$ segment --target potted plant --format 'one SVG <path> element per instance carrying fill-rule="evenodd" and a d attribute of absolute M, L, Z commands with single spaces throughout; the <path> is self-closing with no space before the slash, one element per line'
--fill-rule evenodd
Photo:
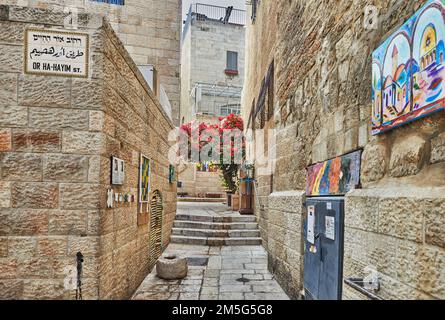
<path fill-rule="evenodd" d="M 233 209 L 239 206 L 239 197 L 237 192 L 239 184 L 238 173 L 239 166 L 235 164 L 228 164 L 224 165 L 219 165 L 220 171 L 220 175 L 222 182 L 223 186 L 226 188 L 226 192 L 228 200 L 227 205 Z"/>

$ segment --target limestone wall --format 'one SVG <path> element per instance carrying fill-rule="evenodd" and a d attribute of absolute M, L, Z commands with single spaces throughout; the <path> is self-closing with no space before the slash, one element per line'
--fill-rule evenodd
<path fill-rule="evenodd" d="M 190 197 L 205 197 L 206 193 L 219 194 L 223 197 L 225 197 L 225 190 L 222 184 L 219 172 L 204 172 L 198 171 L 195 164 L 187 164 L 184 168 L 180 170 L 179 174 L 180 180 L 182 183 L 182 187 L 178 188 L 178 192 L 185 192 Z"/>
<path fill-rule="evenodd" d="M 191 83 L 200 82 L 212 83 L 225 82 L 235 86 L 243 86 L 244 67 L 245 27 L 241 25 L 229 24 L 224 24 L 220 22 L 195 20 L 189 30 L 191 34 L 191 46 L 193 50 L 191 57 L 191 75 Z M 226 76 L 224 72 L 226 68 L 226 51 L 233 51 L 238 53 L 238 67 L 239 75 L 230 80 Z"/>
<path fill-rule="evenodd" d="M 437 188 L 424 187 L 424 188 L 403 187 L 399 188 L 354 190 L 346 198 L 345 209 L 346 213 L 345 222 L 344 278 L 367 275 L 365 268 L 376 269 L 379 273 L 381 290 L 377 294 L 385 299 L 443 299 L 445 295 L 445 266 L 444 247 L 445 187 Z M 351 290 L 345 286 L 344 298 L 349 298 L 347 292 Z"/>
<path fill-rule="evenodd" d="M 359 149 L 363 149 L 361 177 L 362 189 L 372 191 L 378 200 L 390 191 L 394 195 L 394 207 L 403 206 L 403 198 L 410 198 L 413 194 L 401 188 L 420 188 L 426 190 L 425 199 L 434 198 L 445 184 L 444 134 L 445 128 L 445 116 L 443 111 L 378 136 L 371 136 L 371 52 L 416 11 L 425 2 L 407 1 L 296 1 L 290 2 L 282 0 L 273 2 L 263 1 L 259 3 L 256 22 L 248 24 L 247 35 L 246 79 L 242 102 L 244 119 L 249 119 L 253 103 L 258 100 L 262 82 L 270 65 L 274 60 L 274 117 L 264 126 L 277 130 L 276 169 L 272 176 L 257 176 L 259 201 L 255 207 L 263 231 L 271 221 L 270 193 L 305 189 L 307 166 Z M 442 290 L 429 290 L 431 286 L 442 288 L 445 284 L 443 278 L 432 276 L 432 283 L 418 282 L 413 286 L 407 284 L 410 266 L 404 263 L 398 263 L 390 278 L 384 277 L 382 286 L 391 292 L 382 294 L 386 297 L 397 298 L 408 297 L 408 292 L 397 291 L 390 283 L 395 281 L 426 294 L 422 297 L 445 297 Z M 380 215 L 380 204 L 359 197 L 355 200 L 356 194 L 352 193 L 347 201 L 346 212 L 346 223 L 345 258 L 350 254 L 350 244 L 346 245 L 346 241 L 353 241 L 356 252 L 367 251 L 367 243 L 373 241 L 371 235 L 353 226 L 357 218 L 351 203 L 356 200 L 364 209 L 366 202 L 371 213 Z M 438 261 L 443 261 L 445 252 L 443 244 L 432 244 L 420 237 L 411 259 L 423 260 L 425 250 L 433 250 L 436 255 L 435 263 L 427 264 L 424 270 L 439 271 Z M 375 5 L 379 10 L 377 27 L 365 29 L 364 24 L 365 5 Z M 408 207 L 389 213 L 394 221 L 406 221 L 410 225 L 418 219 L 405 213 Z M 399 227 L 396 223 L 390 223 L 384 230 L 372 232 L 396 234 Z M 271 232 L 262 231 L 262 236 L 270 253 L 270 242 L 276 241 Z M 444 230 L 439 218 L 431 229 L 440 234 Z M 420 201 L 412 201 L 413 210 L 423 212 Z M 283 281 L 297 281 L 291 273 L 282 276 Z M 382 254 L 374 256 L 380 266 L 386 263 Z M 345 259 L 345 270 L 352 270 L 352 259 Z M 412 241 L 407 234 L 401 233 L 396 238 Z M 391 252 L 392 248 L 382 245 L 379 250 L 386 253 Z M 357 277 L 364 275 L 364 270 L 353 269 Z M 438 197 L 433 200 L 441 206 L 443 199 Z M 356 261 L 365 262 L 359 256 Z M 388 275 L 383 268 L 382 275 Z M 348 277 L 352 272 L 345 272 Z"/>
<path fill-rule="evenodd" d="M 291 298 L 297 299 L 300 295 L 300 289 L 303 285 L 301 276 L 303 269 L 303 244 L 301 236 L 303 228 L 303 220 L 304 192 L 286 191 L 284 192 L 275 192 L 270 195 L 268 201 L 268 210 L 264 212 L 261 225 L 262 233 L 267 235 L 268 266 L 270 271 L 276 276 L 278 282 Z"/>
<path fill-rule="evenodd" d="M 176 210 L 176 185 L 168 182 L 168 169 L 169 161 L 167 157 L 169 148 L 168 134 L 174 127 L 146 85 L 126 50 L 109 25 L 105 25 L 103 35 L 103 94 L 104 101 L 103 128 L 106 150 L 106 154 L 112 154 L 126 161 L 127 166 L 125 185 L 114 189 L 118 192 L 137 194 L 140 152 L 151 159 L 151 190 L 161 190 L 164 208 L 162 240 L 164 248 L 167 246 Z M 148 273 L 150 265 L 148 250 L 149 232 L 149 223 L 138 225 L 137 206 L 124 205 L 112 210 L 105 209 L 101 211 L 104 216 L 101 238 L 101 259 L 100 282 L 99 289 L 104 298 L 125 298 L 131 295 Z M 104 187 L 108 187 L 108 178 L 109 158 L 102 158 Z"/>
<path fill-rule="evenodd" d="M 25 6 L 39 8 L 49 9 L 63 12 L 65 8 L 75 8 L 80 13 L 100 14 L 106 17 L 110 22 L 114 30 L 137 65 L 150 64 L 155 66 L 158 72 L 160 82 L 166 91 L 172 106 L 172 115 L 174 124 L 179 126 L 180 78 L 180 37 L 182 25 L 181 12 L 181 2 L 177 0 L 125 0 L 124 5 L 109 4 L 90 0 L 0 0 L 0 4 Z"/>
<path fill-rule="evenodd" d="M 115 192 L 134 194 L 137 198 L 139 156 L 141 152 L 152 159 L 152 190 L 160 189 L 164 200 L 163 243 L 167 244 L 176 206 L 176 184 L 168 184 L 167 132 L 174 127 L 143 79 L 136 66 L 109 24 L 98 16 L 83 14 L 79 31 L 90 34 L 90 70 L 88 79 L 28 75 L 23 73 L 23 49 L 25 29 L 30 27 L 63 30 L 63 15 L 45 10 L 0 6 L 0 51 L 3 52 L 0 68 L 0 299 L 74 299 L 74 290 L 64 290 L 65 268 L 76 264 L 76 254 L 79 250 L 84 255 L 83 272 L 83 299 L 128 298 L 149 271 L 148 258 L 148 222 L 138 225 L 138 203 L 118 203 L 112 210 L 106 207 L 106 194 L 110 184 L 110 155 L 124 159 L 126 173 L 124 186 L 113 188 Z"/>

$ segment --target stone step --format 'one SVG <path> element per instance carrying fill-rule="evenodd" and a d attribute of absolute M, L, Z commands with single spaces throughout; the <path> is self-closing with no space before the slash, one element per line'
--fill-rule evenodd
<path fill-rule="evenodd" d="M 258 229 L 258 224 L 255 222 L 233 222 L 229 223 L 209 222 L 190 221 L 180 220 L 175 220 L 173 226 L 176 228 L 202 229 L 223 230 L 254 230 Z"/>
<path fill-rule="evenodd" d="M 254 237 L 244 238 L 217 238 L 197 237 L 193 237 L 177 235 L 172 235 L 170 239 L 171 239 L 171 243 L 185 244 L 198 245 L 219 246 L 230 245 L 234 246 L 243 245 L 261 245 L 261 238 Z"/>
<path fill-rule="evenodd" d="M 200 229 L 178 228 L 172 228 L 172 234 L 177 235 L 193 237 L 219 238 L 245 238 L 260 237 L 260 230 L 222 230 Z"/>
<path fill-rule="evenodd" d="M 217 216 L 202 215 L 184 214 L 177 214 L 175 220 L 180 221 L 187 221 L 210 222 L 222 223 L 243 222 L 256 222 L 256 217 L 252 215 L 246 216 L 237 215 Z"/>

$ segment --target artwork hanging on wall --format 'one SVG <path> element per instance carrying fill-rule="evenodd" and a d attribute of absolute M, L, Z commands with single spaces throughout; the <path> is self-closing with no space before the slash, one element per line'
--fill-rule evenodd
<path fill-rule="evenodd" d="M 139 185 L 139 203 L 148 203 L 149 201 L 149 194 L 151 185 L 150 166 L 150 159 L 147 157 L 141 154 L 140 161 Z"/>
<path fill-rule="evenodd" d="M 116 185 L 123 185 L 125 176 L 124 162 L 125 161 L 116 157 L 112 156 L 111 159 L 111 184 Z"/>
<path fill-rule="evenodd" d="M 307 168 L 306 191 L 307 196 L 343 195 L 359 186 L 360 180 L 360 172 L 361 156 L 362 150 L 354 152 L 320 163 L 314 165 Z"/>
<path fill-rule="evenodd" d="M 375 135 L 421 118 L 441 110 L 445 110 L 445 0 L 433 0 L 428 2 L 378 48 L 372 54 L 372 133 Z"/>

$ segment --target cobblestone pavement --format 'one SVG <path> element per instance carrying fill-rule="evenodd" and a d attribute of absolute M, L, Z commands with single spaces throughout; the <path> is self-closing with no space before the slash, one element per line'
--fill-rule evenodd
<path fill-rule="evenodd" d="M 131 299 L 138 300 L 265 300 L 289 300 L 288 296 L 284 292 L 267 269 L 267 254 L 262 246 L 228 246 L 216 247 L 176 244 L 170 244 L 164 254 L 174 253 L 190 258 L 208 258 L 207 266 L 192 265 L 198 259 L 192 259 L 189 264 L 189 271 L 187 277 L 182 280 L 164 280 L 157 277 L 155 267 L 152 273 L 148 275 Z"/>

